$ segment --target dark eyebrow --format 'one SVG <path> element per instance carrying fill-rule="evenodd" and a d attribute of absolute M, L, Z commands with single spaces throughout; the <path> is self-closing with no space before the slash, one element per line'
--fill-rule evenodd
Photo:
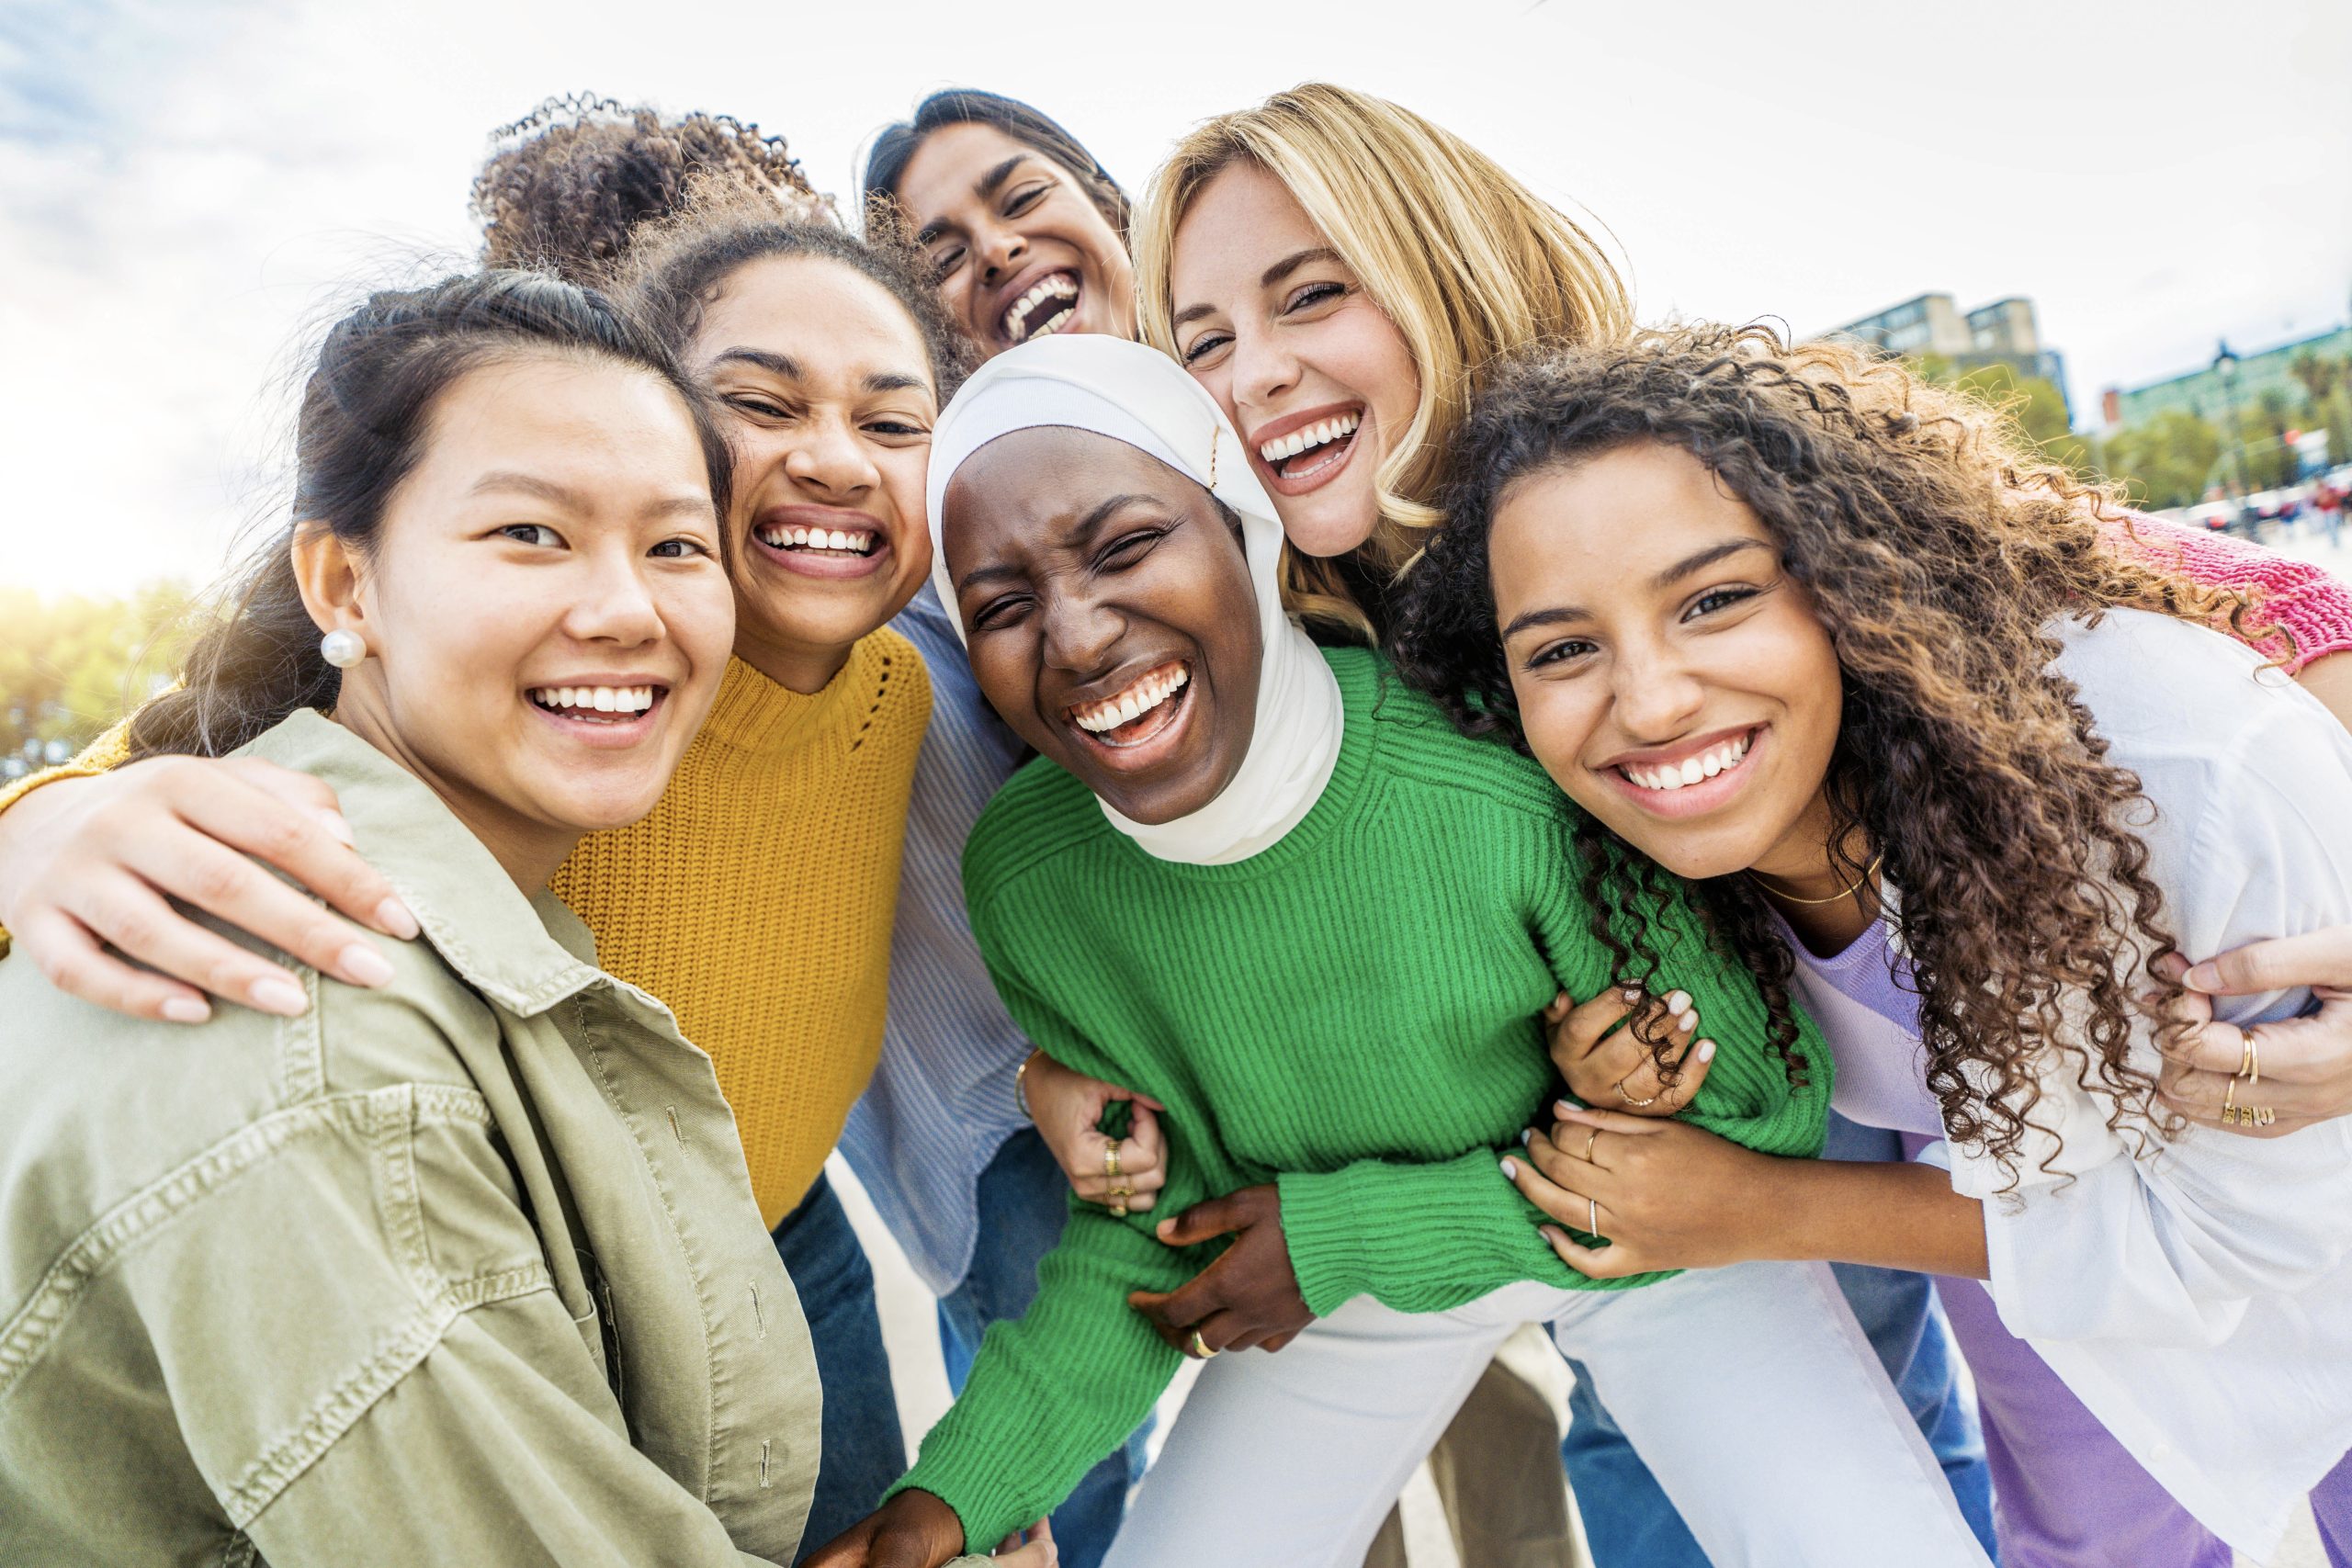
<path fill-rule="evenodd" d="M 503 491 L 528 495 L 579 514 L 594 512 L 594 504 L 580 492 L 550 480 L 512 470 L 495 470 L 480 477 L 468 493 L 479 495 Z M 653 501 L 641 510 L 640 516 L 656 517 L 675 514 L 712 515 L 712 500 L 707 493 L 695 494 L 674 494 Z"/>
<path fill-rule="evenodd" d="M 1030 153 L 1021 152 L 1008 158 L 983 175 L 973 186 L 974 194 L 983 201 L 990 200 L 1020 165 L 1030 158 Z"/>
<path fill-rule="evenodd" d="M 1112 495 L 1096 505 L 1065 533 L 1062 542 L 1067 547 L 1075 547 L 1092 534 L 1109 516 L 1134 503 L 1158 503 L 1158 498 L 1139 493 L 1129 492 Z"/>
<path fill-rule="evenodd" d="M 1159 498 L 1141 493 L 1130 492 L 1113 495 L 1096 505 L 1063 533 L 1058 542 L 1062 547 L 1075 549 L 1108 518 L 1124 508 L 1136 503 L 1160 504 Z M 979 567 L 956 581 L 958 593 L 977 584 L 989 581 L 1022 579 L 1026 574 L 1021 568 L 1007 565 Z"/>
<path fill-rule="evenodd" d="M 975 196 L 983 202 L 989 201 L 1023 163 L 1032 155 L 1023 152 L 1011 157 L 986 172 L 973 186 Z M 955 225 L 943 216 L 924 225 L 915 236 L 915 244 L 926 245 Z"/>
<path fill-rule="evenodd" d="M 862 384 L 865 390 L 877 393 L 899 390 L 913 390 L 933 391 L 933 384 L 928 378 L 903 372 L 876 372 L 865 377 Z"/>
<path fill-rule="evenodd" d="M 1261 276 L 1261 288 L 1272 288 L 1303 266 L 1312 263 L 1323 261 L 1338 262 L 1341 260 L 1337 252 L 1329 246 L 1319 246 L 1300 251 L 1271 265 Z"/>
<path fill-rule="evenodd" d="M 1336 250 L 1327 245 L 1302 250 L 1273 264 L 1261 276 L 1261 288 L 1272 288 L 1301 267 L 1317 262 L 1342 263 Z M 1204 303 L 1190 306 L 1171 318 L 1170 328 L 1181 328 L 1193 321 L 1213 313 L 1213 306 Z"/>
<path fill-rule="evenodd" d="M 1661 590 L 1714 563 L 1748 549 L 1771 549 L 1767 542 L 1755 539 L 1733 539 L 1704 548 L 1653 575 L 1649 586 Z M 1589 618 L 1589 612 L 1577 605 L 1564 605 L 1528 611 L 1516 617 L 1504 627 L 1500 636 L 1505 642 L 1523 630 L 1538 626 L 1563 624 Z"/>
<path fill-rule="evenodd" d="M 806 379 L 801 365 L 790 356 L 744 346 L 736 346 L 721 351 L 709 361 L 709 368 L 714 369 L 728 364 L 743 364 L 765 370 L 781 378 L 796 380 Z"/>
<path fill-rule="evenodd" d="M 1668 587 L 1680 579 L 1745 550 L 1772 548 L 1764 541 L 1748 537 L 1725 541 L 1700 551 L 1654 575 L 1650 581 L 1651 587 L 1661 589 Z"/>

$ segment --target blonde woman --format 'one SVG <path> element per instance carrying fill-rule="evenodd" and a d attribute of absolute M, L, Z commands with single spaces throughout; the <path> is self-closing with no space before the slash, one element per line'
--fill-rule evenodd
<path fill-rule="evenodd" d="M 1288 542 L 1283 584 L 1295 610 L 1366 636 L 1385 633 L 1389 591 L 1442 517 L 1431 504 L 1445 451 L 1495 360 L 1530 341 L 1590 342 L 1623 333 L 1634 316 L 1625 287 L 1591 233 L 1459 137 L 1397 105 L 1329 84 L 1310 84 L 1206 122 L 1185 138 L 1149 184 L 1133 231 L 1144 338 L 1179 359 L 1219 401 L 1273 499 Z M 1948 1341 L 1923 1276 L 1840 1267 L 1841 1284 L 1936 1450 L 1981 1538 L 1992 1540 L 1982 1443 L 1955 1388 Z M 1697 1546 L 1581 1379 L 1565 1455 L 1597 1558 L 1603 1563 L 1702 1563 Z M 2351 660 L 2321 657 L 2352 646 L 2352 604 L 2325 575 L 2253 549 L 2221 555 L 2208 541 L 2181 538 L 2169 565 L 2206 582 L 2266 590 L 2266 613 L 2289 629 L 2308 685 L 2343 717 L 2352 704 L 2335 692 Z M 1677 1100 L 1617 1036 L 1603 1042 L 1584 1009 L 1566 1013 L 1553 1039 L 1564 1072 L 1587 1057 L 1625 1052 L 1621 1094 L 1665 1111 Z M 1893 1159 L 1892 1139 L 1832 1119 L 1832 1155 Z M 2352 1051 L 2352 1028 L 2339 1016 L 2298 1043 L 2315 1060 Z M 2299 973 L 2296 983 L 2331 984 L 2341 976 Z M 2212 1048 L 2237 1061 L 2234 1031 Z"/>

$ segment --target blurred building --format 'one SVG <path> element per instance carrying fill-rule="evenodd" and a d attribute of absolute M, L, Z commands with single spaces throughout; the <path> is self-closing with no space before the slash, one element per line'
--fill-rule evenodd
<path fill-rule="evenodd" d="M 2324 358 L 2352 358 L 2352 324 L 2236 356 L 2226 389 L 2222 373 L 2212 362 L 2177 376 L 2131 389 L 2109 388 L 2102 394 L 2102 415 L 2109 427 L 2134 427 L 2163 412 L 2178 410 L 2221 425 L 2229 401 L 2242 412 L 2256 408 L 2267 391 L 2283 392 L 2292 406 L 2301 407 L 2307 400 L 2307 390 L 2290 369 L 2295 358 L 2307 350 Z"/>
<path fill-rule="evenodd" d="M 1924 294 L 1822 335 L 1852 339 L 1887 355 L 1939 358 L 1962 372 L 2003 364 L 2020 378 L 2041 378 L 2054 384 L 2072 414 L 2062 355 L 2042 345 L 2031 299 L 2011 296 L 1962 313 L 1948 292 Z"/>

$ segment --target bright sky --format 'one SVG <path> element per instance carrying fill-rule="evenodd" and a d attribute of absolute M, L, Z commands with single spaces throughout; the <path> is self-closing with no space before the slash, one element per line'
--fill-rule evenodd
<path fill-rule="evenodd" d="M 2077 409 L 2094 412 L 2100 386 L 2153 379 L 2208 360 L 2220 334 L 2245 349 L 2341 323 L 2352 291 L 2352 7 L 2342 1 L 1989 0 L 1974 6 L 1593 4 L 1566 0 L 1359 0 L 1314 11 L 1209 0 L 1013 10 L 884 0 L 519 4 L 510 0 L 0 0 L 0 581 L 53 591 L 118 591 L 155 576 L 213 577 L 239 527 L 280 514 L 289 378 L 301 343 L 359 288 L 471 255 L 466 193 L 493 130 L 562 90 L 733 113 L 786 136 L 822 189 L 849 192 L 855 151 L 929 88 L 969 84 L 1027 98 L 1064 121 L 1134 188 L 1189 124 L 1311 76 L 1388 95 L 1467 136 L 1548 196 L 1597 218 L 1627 259 L 1645 316 L 1781 317 L 1803 332 L 1826 329 L 1927 290 L 1950 290 L 1963 310 L 2014 292 L 2034 298 L 2046 340 L 2067 355 Z"/>

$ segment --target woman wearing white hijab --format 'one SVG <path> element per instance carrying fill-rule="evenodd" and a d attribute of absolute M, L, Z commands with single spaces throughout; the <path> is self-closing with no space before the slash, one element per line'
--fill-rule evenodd
<path fill-rule="evenodd" d="M 1275 515 L 1212 401 L 1174 363 L 1138 344 L 1083 336 L 1026 344 L 984 367 L 940 421 L 930 484 L 940 596 L 958 612 L 981 692 L 1040 757 L 999 795 L 972 833 L 964 869 L 974 931 L 1011 1012 L 1054 1056 L 1164 1102 L 1172 1205 L 1222 1195 L 1190 1234 L 1080 1205 L 1025 1318 L 992 1332 L 959 1399 L 884 1509 L 811 1562 L 927 1566 L 1039 1515 L 1148 1413 L 1187 1354 L 1289 1348 L 1207 1366 L 1112 1553 L 1111 1564 L 1350 1564 L 1501 1338 L 1538 1321 L 1589 1367 L 1716 1562 L 1983 1564 L 1983 1553 L 1824 1266 L 1751 1263 L 1597 1292 L 1558 1262 L 1507 1176 L 1508 1152 L 1552 1084 L 1538 1015 L 1560 989 L 1590 997 L 1637 960 L 1618 934 L 1597 934 L 1555 790 L 1531 761 L 1458 735 L 1365 649 L 1318 649 L 1279 609 Z M 1822 1141 L 1827 1057 L 1809 1022 L 1769 1012 L 1748 978 L 1713 955 L 1693 919 L 1677 905 L 1645 909 L 1636 944 L 1692 997 L 1723 1043 L 1693 1099 L 1691 1120 L 1766 1153 L 1810 1157 Z"/>

